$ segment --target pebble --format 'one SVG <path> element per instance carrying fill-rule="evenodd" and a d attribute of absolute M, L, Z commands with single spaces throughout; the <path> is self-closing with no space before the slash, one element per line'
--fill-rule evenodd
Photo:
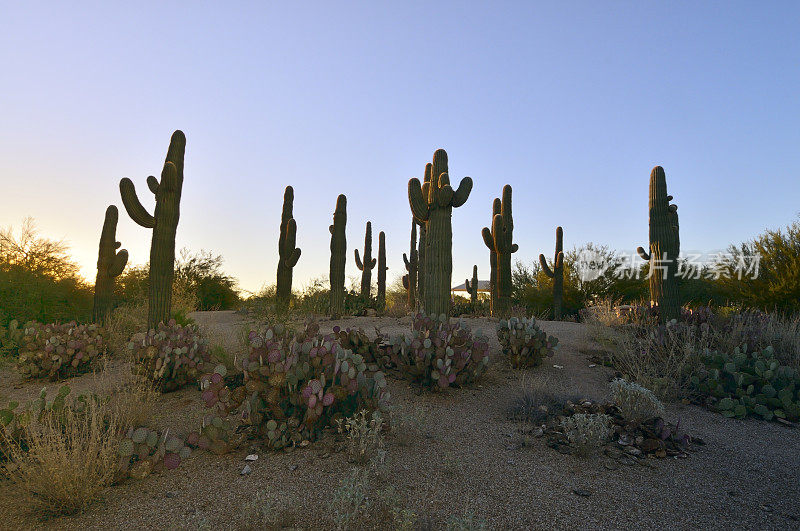
<path fill-rule="evenodd" d="M 587 489 L 583 489 L 577 488 L 572 490 L 573 493 L 579 496 L 588 497 L 592 495 L 591 491 Z"/>
<path fill-rule="evenodd" d="M 250 465 L 245 465 L 240 474 L 241 475 L 247 475 L 251 473 L 252 471 Z"/>
<path fill-rule="evenodd" d="M 554 364 L 553 367 L 557 369 L 563 369 L 564 367 L 565 366 L 559 365 Z"/>
<path fill-rule="evenodd" d="M 250 454 L 245 457 L 245 461 L 254 461 L 258 460 L 259 456 L 255 454 Z"/>

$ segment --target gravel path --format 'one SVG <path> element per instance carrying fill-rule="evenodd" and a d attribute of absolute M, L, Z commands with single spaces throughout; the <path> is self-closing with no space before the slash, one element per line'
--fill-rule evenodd
<path fill-rule="evenodd" d="M 543 321 L 542 328 L 560 338 L 560 350 L 543 367 L 523 372 L 513 371 L 500 360 L 476 388 L 420 395 L 402 381 L 389 379 L 394 403 L 403 417 L 417 419 L 419 426 L 387 439 L 387 462 L 372 485 L 373 494 L 393 487 L 400 505 L 429 521 L 434 529 L 442 528 L 449 516 L 470 512 L 487 521 L 491 529 L 619 529 L 623 528 L 800 529 L 800 431 L 761 421 L 728 419 L 694 406 L 675 404 L 667 406 L 667 417 L 674 422 L 679 416 L 688 433 L 702 437 L 708 444 L 686 459 L 645 460 L 649 466 L 621 466 L 612 470 L 609 458 L 586 459 L 557 453 L 540 440 L 519 449 L 513 443 L 518 424 L 506 419 L 505 410 L 526 381 L 560 387 L 597 400 L 606 396 L 610 370 L 593 366 L 582 352 L 590 345 L 585 325 Z M 0 528 L 110 529 L 183 528 L 235 529 L 240 526 L 242 509 L 260 490 L 270 501 L 281 524 L 300 529 L 331 528 L 332 522 L 328 504 L 334 490 L 352 468 L 342 454 L 330 453 L 330 441 L 323 440 L 307 448 L 284 453 L 261 452 L 249 476 L 240 475 L 248 449 L 221 457 L 198 452 L 175 471 L 160 472 L 140 482 L 131 481 L 110 489 L 106 502 L 79 516 L 38 523 L 18 516 L 0 517 Z M 157 424 L 186 432 L 198 422 L 202 412 L 197 390 L 185 389 L 164 397 Z M 237 331 L 244 323 L 243 318 L 231 312 L 195 313 L 195 320 L 231 349 L 237 348 Z M 407 329 L 409 318 L 357 318 L 320 323 L 324 332 L 337 325 L 394 333 Z M 19 381 L 5 374 L 0 381 L 0 391 L 7 394 Z M 487 318 L 467 322 L 493 335 L 494 325 Z M 575 495 L 574 489 L 589 491 L 589 496 Z M 22 388 L 41 388 L 40 384 L 24 384 Z M 493 354 L 500 348 L 492 339 Z"/>

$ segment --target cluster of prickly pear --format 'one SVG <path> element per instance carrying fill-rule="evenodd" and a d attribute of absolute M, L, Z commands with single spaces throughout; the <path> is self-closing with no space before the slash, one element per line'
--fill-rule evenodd
<path fill-rule="evenodd" d="M 554 336 L 549 336 L 537 326 L 536 319 L 532 317 L 529 319 L 512 317 L 507 320 L 502 320 L 498 323 L 497 330 L 498 340 L 504 354 L 514 368 L 526 368 L 539 365 L 545 357 L 553 356 L 559 340 Z"/>
<path fill-rule="evenodd" d="M 452 321 L 445 315 L 438 316 L 421 313 L 416 315 L 412 323 L 412 332 L 408 335 L 399 335 L 389 339 L 388 354 L 403 376 L 416 384 L 436 390 L 446 388 L 452 385 L 461 386 L 472 383 L 483 374 L 489 363 L 489 342 L 478 329 L 474 334 L 462 321 Z"/>
<path fill-rule="evenodd" d="M 180 130 L 173 132 L 160 180 L 151 175 L 147 179 L 148 188 L 155 196 L 156 204 L 152 216 L 145 208 L 138 199 L 133 182 L 127 178 L 122 179 L 119 186 L 122 200 L 126 210 L 133 221 L 145 228 L 152 229 L 152 234 L 150 254 L 148 328 L 154 328 L 161 322 L 167 321 L 170 315 L 175 256 L 175 238 L 180 215 L 180 202 L 184 177 L 184 159 L 186 140 L 184 133 Z"/>
<path fill-rule="evenodd" d="M 358 329 L 356 330 L 348 328 L 344 330 L 337 326 L 333 330 L 334 335 L 343 349 L 352 351 L 355 354 L 361 355 L 371 370 L 377 370 L 379 368 L 384 370 L 391 367 L 391 359 L 380 346 L 383 337 L 379 334 L 374 340 L 369 338 L 364 330 Z"/>
<path fill-rule="evenodd" d="M 205 366 L 210 360 L 210 354 L 207 343 L 194 325 L 182 326 L 171 319 L 168 324 L 160 323 L 156 329 L 152 329 L 145 333 L 136 333 L 128 344 L 128 349 L 133 351 L 136 362 L 144 375 L 150 379 L 164 392 L 173 391 L 196 381 L 206 370 Z"/>
<path fill-rule="evenodd" d="M 48 377 L 53 380 L 83 373 L 91 370 L 93 362 L 106 351 L 103 328 L 94 324 L 85 325 L 72 322 L 63 324 L 51 324 L 29 323 L 25 325 L 17 363 L 17 368 L 22 376 L 28 378 L 39 378 Z"/>
<path fill-rule="evenodd" d="M 168 470 L 172 470 L 178 467 L 180 463 L 191 455 L 191 448 L 182 438 L 175 436 L 169 436 L 168 432 L 163 433 L 146 427 L 130 428 L 120 442 L 118 449 L 119 460 L 117 469 L 118 481 L 126 477 L 131 477 L 135 479 L 142 479 L 158 468 L 163 467 Z"/>
<path fill-rule="evenodd" d="M 219 417 L 211 422 L 218 433 L 207 433 L 207 422 L 203 432 L 212 442 L 235 431 L 233 424 L 225 426 L 226 419 L 235 416 L 274 449 L 297 445 L 315 438 L 323 428 L 334 425 L 336 419 L 349 416 L 361 409 L 382 409 L 389 397 L 384 376 L 381 372 L 369 371 L 364 357 L 342 347 L 337 334 L 321 335 L 317 323 L 310 322 L 303 330 L 293 331 L 280 324 L 271 325 L 259 332 L 250 332 L 250 353 L 241 362 L 245 386 L 231 389 L 224 384 L 224 375 L 217 369 L 214 374 L 202 378 L 203 398 L 207 406 L 216 407 Z"/>
<path fill-rule="evenodd" d="M 748 352 L 747 346 L 743 345 L 731 354 L 714 351 L 706 351 L 702 357 L 704 368 L 691 378 L 691 382 L 696 390 L 707 397 L 707 403 L 725 416 L 742 418 L 750 414 L 755 414 L 766 420 L 776 418 L 794 421 L 800 420 L 800 377 L 796 369 L 781 365 L 775 357 L 771 345 L 760 351 Z"/>

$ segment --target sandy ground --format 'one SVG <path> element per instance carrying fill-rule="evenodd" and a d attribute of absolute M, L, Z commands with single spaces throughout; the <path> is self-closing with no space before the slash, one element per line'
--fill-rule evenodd
<path fill-rule="evenodd" d="M 627 528 L 800 529 L 800 431 L 764 421 L 728 419 L 694 406 L 671 404 L 666 408 L 669 421 L 679 419 L 689 433 L 703 438 L 707 445 L 687 459 L 646 460 L 647 466 L 622 466 L 610 470 L 608 457 L 582 458 L 556 453 L 539 438 L 533 445 L 519 448 L 513 444 L 518 424 L 507 419 L 505 410 L 526 381 L 543 381 L 598 400 L 606 397 L 611 371 L 602 367 L 590 367 L 585 352 L 590 346 L 585 325 L 542 321 L 543 329 L 560 338 L 560 350 L 543 367 L 517 373 L 500 360 L 495 362 L 480 386 L 437 394 L 418 394 L 403 381 L 388 379 L 394 402 L 401 416 L 416 419 L 418 426 L 387 438 L 387 461 L 373 485 L 375 491 L 393 488 L 401 506 L 429 521 L 434 529 L 442 528 L 449 517 L 470 511 L 487 522 L 491 529 L 618 529 Z M 224 457 L 197 452 L 174 471 L 161 471 L 141 481 L 131 481 L 109 489 L 106 501 L 77 516 L 41 522 L 13 514 L 0 518 L 0 528 L 119 529 L 196 529 L 202 523 L 210 529 L 236 529 L 237 516 L 258 490 L 271 501 L 274 513 L 285 526 L 303 529 L 331 528 L 332 522 L 328 506 L 331 495 L 352 468 L 341 454 L 328 454 L 325 439 L 307 448 L 277 454 L 261 451 L 250 475 L 239 475 L 250 447 Z M 185 433 L 196 426 L 203 413 L 198 391 L 189 388 L 161 397 L 155 423 Z M 236 349 L 238 329 L 246 325 L 244 318 L 231 312 L 211 312 L 192 315 L 216 340 Z M 336 325 L 395 333 L 407 330 L 409 318 L 361 318 L 321 322 L 323 332 Z M 0 394 L 17 398 L 33 397 L 43 384 L 23 382 L 8 368 L 0 376 Z M 497 361 L 499 349 L 490 319 L 466 320 L 474 328 L 480 327 L 492 337 L 492 352 Z M 91 385 L 89 376 L 73 379 L 75 388 Z M 589 496 L 576 496 L 575 489 L 591 492 Z"/>

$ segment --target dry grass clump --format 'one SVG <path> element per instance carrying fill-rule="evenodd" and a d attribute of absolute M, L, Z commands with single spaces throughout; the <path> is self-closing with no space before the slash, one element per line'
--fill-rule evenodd
<path fill-rule="evenodd" d="M 587 457 L 595 454 L 607 441 L 612 433 L 611 428 L 612 424 L 611 419 L 608 415 L 602 414 L 593 414 L 577 413 L 567 417 L 562 420 L 562 427 L 571 445 L 574 449 L 577 455 Z"/>
<path fill-rule="evenodd" d="M 722 325 L 715 328 L 715 343 L 718 350 L 725 352 L 733 352 L 735 348 L 747 344 L 749 350 L 761 350 L 772 345 L 776 357 L 781 364 L 800 370 L 800 315 L 791 316 L 753 311 L 739 313 L 728 317 Z"/>
<path fill-rule="evenodd" d="M 547 421 L 548 417 L 562 414 L 567 403 L 571 402 L 576 403 L 580 401 L 581 397 L 569 391 L 563 386 L 551 381 L 530 380 L 523 378 L 520 392 L 516 394 L 506 410 L 507 415 L 511 420 L 524 421 L 536 425 L 542 425 Z"/>
<path fill-rule="evenodd" d="M 70 398 L 62 410 L 46 412 L 25 426 L 21 441 L 5 439 L 9 462 L 6 473 L 20 500 L 21 508 L 41 516 L 54 516 L 81 512 L 102 497 L 103 491 L 115 481 L 118 465 L 118 450 L 120 435 L 131 426 L 142 425 L 149 420 L 156 394 L 146 382 L 132 376 L 121 377 L 106 370 L 97 377 L 97 387 L 101 393 Z"/>
<path fill-rule="evenodd" d="M 147 303 L 143 301 L 139 303 L 120 306 L 114 309 L 111 314 L 104 327 L 108 333 L 108 340 L 111 351 L 115 354 L 128 354 L 127 345 L 133 335 L 138 332 L 146 330 L 147 320 Z"/>
<path fill-rule="evenodd" d="M 338 433 L 346 435 L 348 461 L 360 464 L 365 464 L 375 457 L 383 449 L 384 443 L 383 427 L 384 423 L 379 413 L 370 414 L 363 409 L 351 417 L 336 420 Z"/>
<path fill-rule="evenodd" d="M 621 414 L 626 421 L 634 425 L 638 425 L 643 421 L 658 417 L 663 417 L 664 411 L 664 407 L 660 400 L 648 389 L 636 383 L 617 378 L 612 381 L 610 385 L 612 392 L 612 399 L 614 403 L 619 409 Z"/>

